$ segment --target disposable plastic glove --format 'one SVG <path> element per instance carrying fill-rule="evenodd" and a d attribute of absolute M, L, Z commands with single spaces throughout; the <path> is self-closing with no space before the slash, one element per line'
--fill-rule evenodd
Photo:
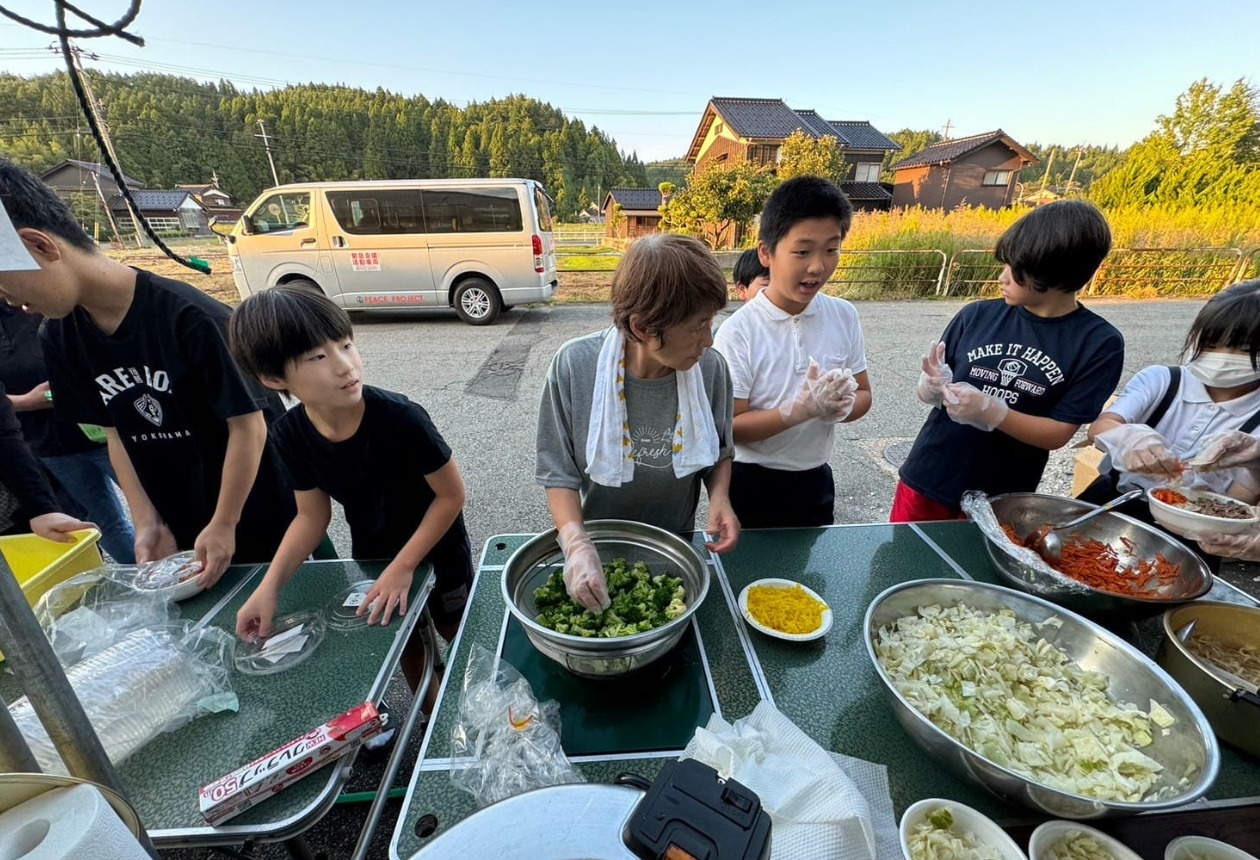
<path fill-rule="evenodd" d="M 856 403 L 856 395 L 858 384 L 849 369 L 834 369 L 821 376 L 821 388 L 818 395 L 821 411 L 819 419 L 827 423 L 838 423 L 844 421 L 851 413 Z"/>
<path fill-rule="evenodd" d="M 1155 430 L 1145 424 L 1124 424 L 1095 436 L 1095 444 L 1110 455 L 1113 466 L 1125 472 L 1148 475 L 1175 480 L 1182 478 L 1182 465 L 1180 460 L 1172 454 L 1169 442 Z"/>
<path fill-rule="evenodd" d="M 581 523 L 569 522 L 559 530 L 558 538 L 565 560 L 563 577 L 569 596 L 589 611 L 598 613 L 608 608 L 610 604 L 607 586 L 598 552 Z"/>
<path fill-rule="evenodd" d="M 1005 401 L 985 393 L 968 383 L 959 382 L 946 385 L 944 389 L 944 406 L 949 418 L 957 423 L 968 425 L 987 432 L 993 432 L 1005 419 L 1010 408 Z"/>
<path fill-rule="evenodd" d="M 786 425 L 791 427 L 822 416 L 825 408 L 825 384 L 818 364 L 811 358 L 806 376 L 796 395 L 791 399 L 783 402 L 777 407 Z"/>
<path fill-rule="evenodd" d="M 1196 471 L 1208 472 L 1240 467 L 1260 469 L 1260 440 L 1251 434 L 1236 430 L 1232 430 L 1215 434 L 1206 440 L 1202 449 L 1191 461 Z"/>
<path fill-rule="evenodd" d="M 931 407 L 940 407 L 944 404 L 945 388 L 952 380 L 952 370 L 945 360 L 945 343 L 937 341 L 933 344 L 928 353 L 922 356 L 921 363 L 922 370 L 916 390 L 916 397 L 923 403 Z"/>
<path fill-rule="evenodd" d="M 1255 528 L 1241 534 L 1230 535 L 1213 532 L 1193 533 L 1186 535 L 1192 539 L 1198 541 L 1203 550 L 1214 555 L 1250 562 L 1260 562 L 1260 528 Z"/>

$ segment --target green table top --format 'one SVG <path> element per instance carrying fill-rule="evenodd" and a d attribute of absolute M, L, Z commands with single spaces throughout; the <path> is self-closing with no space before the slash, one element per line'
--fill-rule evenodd
<path fill-rule="evenodd" d="M 329 628 L 322 644 L 307 661 L 287 671 L 267 676 L 249 676 L 233 670 L 231 683 L 240 700 L 239 712 L 208 715 L 155 739 L 118 767 L 121 781 L 155 844 L 159 846 L 237 844 L 246 839 L 287 839 L 312 825 L 330 808 L 348 774 L 348 760 L 339 760 L 216 828 L 207 826 L 198 809 L 198 788 L 359 704 L 382 697 L 433 583 L 427 568 L 421 568 L 413 583 L 407 616 L 402 621 L 343 633 Z M 277 614 L 323 608 L 351 583 L 380 575 L 384 562 L 323 561 L 306 563 L 283 590 Z M 233 567 L 215 587 L 178 605 L 183 620 L 216 626 L 234 635 L 236 613 L 261 577 L 264 566 Z M 0 694 L 10 703 L 19 693 L 15 679 L 7 674 L 0 683 Z"/>
<path fill-rule="evenodd" d="M 952 797 L 1008 824 L 1029 819 L 1029 814 L 956 777 L 922 752 L 899 726 L 866 654 L 862 623 L 868 604 L 883 590 L 902 581 L 935 577 L 1001 582 L 985 551 L 979 530 L 967 522 L 914 525 L 865 525 L 822 528 L 745 531 L 735 552 L 717 558 L 703 550 L 699 534 L 692 540 L 710 564 L 714 579 L 708 598 L 695 616 L 720 713 L 729 721 L 749 714 L 761 698 L 769 699 L 825 749 L 887 765 L 894 804 L 898 812 L 925 796 Z M 434 722 L 414 771 L 390 848 L 390 858 L 409 858 L 431 838 L 476 810 L 472 796 L 452 786 L 450 740 L 463 672 L 473 643 L 501 654 L 507 615 L 499 588 L 504 564 L 513 551 L 533 535 L 500 535 L 487 541 L 464 626 L 451 651 Z M 750 581 L 777 576 L 798 580 L 823 596 L 833 608 L 834 626 L 824 638 L 812 643 L 787 643 L 749 629 L 739 615 L 735 597 Z M 1223 805 L 1254 802 L 1260 794 L 1260 763 L 1223 747 L 1221 773 L 1207 799 Z M 609 782 L 621 772 L 633 771 L 652 778 L 674 750 L 650 754 L 570 755 L 571 760 L 590 782 Z M 1147 628 L 1128 631 L 1137 646 L 1152 654 L 1156 639 Z M 1251 603 L 1251 599 L 1222 583 L 1208 598 Z"/>

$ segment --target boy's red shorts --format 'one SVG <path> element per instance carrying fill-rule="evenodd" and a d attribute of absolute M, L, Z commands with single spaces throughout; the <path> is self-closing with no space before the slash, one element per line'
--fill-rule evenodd
<path fill-rule="evenodd" d="M 897 485 L 889 522 L 894 523 L 922 522 L 955 520 L 964 518 L 961 512 L 931 500 L 899 481 Z"/>

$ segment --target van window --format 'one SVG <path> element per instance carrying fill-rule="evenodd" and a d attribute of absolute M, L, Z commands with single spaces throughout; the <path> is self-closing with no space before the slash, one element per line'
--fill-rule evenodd
<path fill-rule="evenodd" d="M 549 208 L 548 197 L 540 186 L 533 186 L 535 206 L 538 214 L 539 228 L 541 232 L 552 232 L 554 228 L 554 223 Z"/>
<path fill-rule="evenodd" d="M 523 230 L 521 209 L 516 187 L 459 190 L 437 190 L 425 189 L 423 193 L 425 224 L 428 233 L 495 232 L 519 232 Z"/>
<path fill-rule="evenodd" d="M 367 189 L 360 191 L 329 191 L 326 195 L 331 210 L 341 229 L 352 235 L 370 235 L 415 234 L 424 232 L 421 196 L 419 189 Z"/>
<path fill-rule="evenodd" d="M 309 226 L 310 198 L 309 192 L 286 192 L 272 195 L 265 199 L 247 219 L 252 232 L 259 233 L 275 232 Z"/>

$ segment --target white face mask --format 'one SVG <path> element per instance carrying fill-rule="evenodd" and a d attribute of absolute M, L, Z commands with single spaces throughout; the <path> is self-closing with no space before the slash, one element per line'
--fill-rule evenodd
<path fill-rule="evenodd" d="M 1250 356 L 1230 353 L 1212 352 L 1204 352 L 1197 358 L 1187 363 L 1188 370 L 1207 387 L 1228 389 L 1243 386 L 1260 380 L 1260 371 L 1253 367 Z"/>

